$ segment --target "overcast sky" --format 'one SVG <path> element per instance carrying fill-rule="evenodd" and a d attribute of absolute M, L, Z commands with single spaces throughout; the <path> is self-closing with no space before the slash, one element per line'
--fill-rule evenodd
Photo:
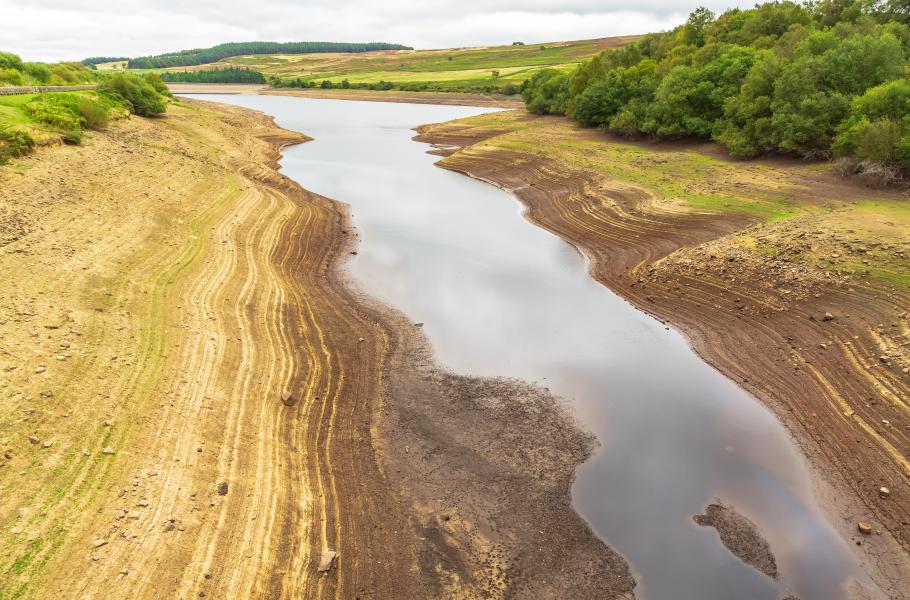
<path fill-rule="evenodd" d="M 749 7 L 755 0 L 409 0 L 249 0 L 242 2 L 215 0 L 0 0 L 0 50 L 12 51 L 31 61 L 77 60 L 91 56 L 138 56 L 212 45 L 232 41 L 382 41 L 426 48 L 505 44 L 518 40 L 530 43 L 582 39 L 665 30 L 684 21 L 688 13 L 700 3 L 719 13 L 732 6 Z"/>

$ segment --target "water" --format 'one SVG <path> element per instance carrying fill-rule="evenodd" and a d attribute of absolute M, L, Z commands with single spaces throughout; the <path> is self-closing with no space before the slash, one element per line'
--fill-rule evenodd
<path fill-rule="evenodd" d="M 790 591 L 804 600 L 830 600 L 845 597 L 843 588 L 852 578 L 867 581 L 855 557 L 814 505 L 807 470 L 782 427 L 764 407 L 696 356 L 683 336 L 637 310 L 588 276 L 584 259 L 573 247 L 522 219 L 520 204 L 508 192 L 432 165 L 439 158 L 426 154 L 427 146 L 411 141 L 413 126 L 479 114 L 490 109 L 462 107 L 321 100 L 270 96 L 208 96 L 204 98 L 254 108 L 275 116 L 280 125 L 315 137 L 313 142 L 284 150 L 283 172 L 314 192 L 349 203 L 361 238 L 359 254 L 351 260 L 350 271 L 358 286 L 422 323 L 440 363 L 462 374 L 517 377 L 540 383 L 571 402 L 580 418 L 602 441 L 598 453 L 580 469 L 573 491 L 574 505 L 599 536 L 627 558 L 639 581 L 638 596 L 653 600 L 690 600 L 775 599 Z M 691 519 L 718 497 L 756 522 L 774 549 L 784 584 L 779 584 L 735 558 L 721 545 L 714 529 L 697 527 Z"/>

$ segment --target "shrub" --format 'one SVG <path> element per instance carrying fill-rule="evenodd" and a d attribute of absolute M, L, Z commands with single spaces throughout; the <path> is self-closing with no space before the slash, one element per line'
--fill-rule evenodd
<path fill-rule="evenodd" d="M 83 135 L 81 129 L 71 129 L 63 133 L 62 139 L 65 144 L 72 145 L 79 145 L 82 143 Z"/>
<path fill-rule="evenodd" d="M 172 98 L 173 96 L 170 90 L 160 75 L 156 73 L 148 73 L 144 75 L 144 79 L 154 88 L 156 92 L 167 98 Z"/>
<path fill-rule="evenodd" d="M 99 101 L 94 101 L 87 97 L 81 97 L 78 102 L 77 107 L 85 126 L 91 129 L 100 130 L 107 126 L 110 119 L 110 108 Z"/>
<path fill-rule="evenodd" d="M 99 92 L 115 101 L 120 100 L 126 103 L 132 113 L 142 116 L 154 116 L 162 114 L 166 111 L 166 99 L 153 86 L 147 79 L 133 75 L 119 73 L 112 76 L 99 86 Z"/>
<path fill-rule="evenodd" d="M 0 67 L 0 83 L 11 85 L 23 85 L 24 83 L 23 75 L 20 71 L 10 68 L 4 68 Z"/>
<path fill-rule="evenodd" d="M 42 63 L 24 63 L 24 72 L 35 84 L 47 84 L 51 78 L 51 72 L 47 65 Z"/>
<path fill-rule="evenodd" d="M 5 52 L 0 52 L 0 70 L 6 69 L 10 69 L 18 71 L 23 71 L 24 66 L 20 57 L 14 54 Z"/>
<path fill-rule="evenodd" d="M 24 155 L 31 151 L 34 145 L 33 139 L 26 133 L 21 131 L 10 129 L 0 128 L 0 165 L 7 163 L 9 159 L 19 157 Z"/>
<path fill-rule="evenodd" d="M 66 130 L 79 129 L 83 124 L 83 119 L 78 107 L 78 99 L 76 95 L 68 93 L 57 93 L 55 94 L 40 94 L 26 104 L 23 109 L 36 121 Z"/>

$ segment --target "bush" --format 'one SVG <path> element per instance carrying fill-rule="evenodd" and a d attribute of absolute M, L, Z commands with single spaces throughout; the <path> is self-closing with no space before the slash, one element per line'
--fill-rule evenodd
<path fill-rule="evenodd" d="M 81 129 L 72 129 L 67 131 L 63 133 L 62 139 L 65 144 L 72 145 L 79 145 L 82 143 L 83 135 Z"/>
<path fill-rule="evenodd" d="M 83 124 L 83 118 L 78 107 L 79 99 L 75 94 L 67 93 L 50 93 L 39 95 L 24 105 L 24 110 L 35 120 L 65 130 L 80 129 Z"/>
<path fill-rule="evenodd" d="M 173 95 L 161 76 L 156 73 L 148 73 L 144 75 L 144 79 L 160 94 L 166 98 L 172 98 Z"/>
<path fill-rule="evenodd" d="M 10 85 L 16 86 L 25 84 L 22 72 L 11 68 L 0 68 L 0 83 Z"/>
<path fill-rule="evenodd" d="M 111 109 L 103 103 L 84 97 L 79 99 L 77 106 L 85 127 L 90 129 L 99 130 L 105 128 L 109 122 Z"/>
<path fill-rule="evenodd" d="M 24 68 L 23 63 L 20 57 L 14 54 L 5 52 L 0 52 L 0 70 L 6 69 L 10 69 L 22 72 Z"/>
<path fill-rule="evenodd" d="M 163 114 L 166 110 L 167 101 L 147 79 L 133 75 L 120 73 L 112 76 L 99 86 L 99 92 L 115 101 L 124 101 L 131 112 L 138 115 L 147 117 Z"/>
<path fill-rule="evenodd" d="M 12 158 L 16 158 L 24 155 L 30 152 L 34 146 L 34 141 L 27 133 L 11 129 L 0 128 L 0 165 L 5 164 Z"/>

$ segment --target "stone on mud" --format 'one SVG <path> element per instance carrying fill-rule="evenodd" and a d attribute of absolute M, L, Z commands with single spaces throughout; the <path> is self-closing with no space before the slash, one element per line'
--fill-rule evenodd
<path fill-rule="evenodd" d="M 281 399 L 284 405 L 288 406 L 292 406 L 296 403 L 296 399 L 290 391 L 283 393 Z"/>
<path fill-rule="evenodd" d="M 317 572 L 327 572 L 331 569 L 337 554 L 334 550 L 326 549 L 322 551 L 319 564 L 317 568 Z"/>

